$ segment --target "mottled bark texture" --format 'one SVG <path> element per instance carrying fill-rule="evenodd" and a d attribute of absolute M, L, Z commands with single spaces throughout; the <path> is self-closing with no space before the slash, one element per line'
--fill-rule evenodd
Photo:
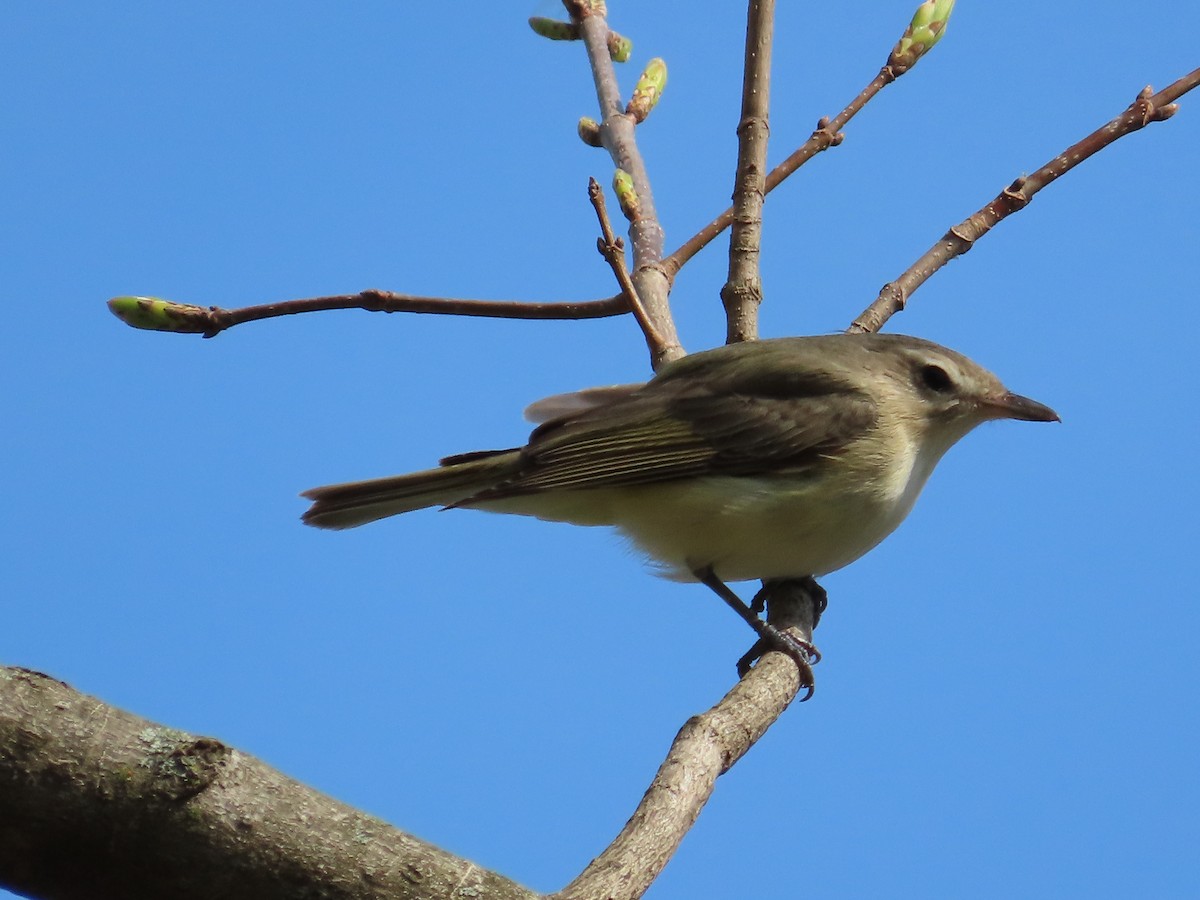
<path fill-rule="evenodd" d="M 163 727 L 109 706 L 43 674 L 16 668 L 0 668 L 0 886 L 39 898 L 169 898 L 173 900 L 345 898 L 528 900 L 538 895 L 502 877 L 453 856 L 302 785 L 217 740 Z"/>

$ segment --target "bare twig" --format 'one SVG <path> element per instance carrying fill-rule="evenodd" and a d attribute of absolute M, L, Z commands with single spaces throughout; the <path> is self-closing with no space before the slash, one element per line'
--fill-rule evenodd
<path fill-rule="evenodd" d="M 682 727 L 640 804 L 615 840 L 569 886 L 551 897 L 555 900 L 630 900 L 641 897 L 672 856 L 713 791 L 717 777 L 730 769 L 758 740 L 796 697 L 801 687 L 800 671 L 789 656 L 772 650 L 710 710 L 692 718 Z M 778 582 L 769 603 L 769 620 L 779 629 L 788 629 L 799 638 L 810 642 L 818 601 L 800 581 Z"/>
<path fill-rule="evenodd" d="M 1114 119 L 1056 156 L 1032 174 L 1018 178 L 991 201 L 964 221 L 954 226 L 897 279 L 885 285 L 876 300 L 855 319 L 847 330 L 856 333 L 878 331 L 890 317 L 904 308 L 910 295 L 939 269 L 952 259 L 969 251 L 977 240 L 986 234 L 1000 221 L 1025 207 L 1036 193 L 1088 158 L 1122 137 L 1139 130 L 1148 124 L 1168 118 L 1178 109 L 1173 101 L 1200 84 L 1200 67 L 1156 94 L 1148 87 L 1142 90 L 1129 108 Z"/>
<path fill-rule="evenodd" d="M 650 320 L 663 340 L 657 352 L 653 347 L 651 361 L 654 368 L 684 353 L 671 316 L 668 301 L 670 282 L 661 267 L 664 239 L 663 231 L 658 219 L 644 162 L 636 145 L 634 119 L 623 109 L 613 64 L 608 49 L 608 26 L 603 13 L 603 7 L 584 0 L 562 0 L 578 26 L 580 35 L 587 49 L 601 115 L 599 135 L 602 145 L 609 153 L 616 166 L 631 176 L 639 202 L 640 215 L 630 223 L 629 235 L 633 257 L 632 279 Z"/>
<path fill-rule="evenodd" d="M 594 178 L 590 178 L 588 191 L 590 200 L 596 212 L 603 236 L 597 240 L 598 250 L 611 267 L 630 309 L 642 330 L 653 357 L 660 357 L 666 352 L 664 341 L 646 312 L 626 267 L 624 243 L 614 232 L 608 214 L 602 188 Z"/>
<path fill-rule="evenodd" d="M 233 309 L 192 305 L 146 297 L 118 297 L 108 302 L 112 312 L 128 324 L 144 329 L 200 334 L 208 339 L 231 327 L 252 321 L 309 312 L 344 309 L 360 309 L 376 312 L 392 312 L 539 320 L 579 320 L 617 316 L 630 312 L 627 298 L 623 294 L 592 301 L 546 303 L 427 297 L 377 290 L 367 290 L 360 293 L 290 300 Z"/>
<path fill-rule="evenodd" d="M 748 9 L 741 116 L 737 129 L 739 148 L 733 195 L 733 212 L 728 279 L 721 291 L 727 322 L 727 343 L 758 339 L 758 308 L 763 297 L 759 263 L 769 127 L 769 95 L 774 13 L 774 0 L 751 0 Z"/>

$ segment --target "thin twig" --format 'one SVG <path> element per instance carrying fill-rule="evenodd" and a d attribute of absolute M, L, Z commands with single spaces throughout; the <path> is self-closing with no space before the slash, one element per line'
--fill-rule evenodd
<path fill-rule="evenodd" d="M 597 242 L 598 250 L 609 264 L 623 292 L 622 297 L 628 299 L 628 306 L 642 330 L 653 358 L 661 357 L 666 351 L 665 342 L 647 313 L 643 305 L 626 267 L 624 242 L 614 232 L 608 215 L 603 191 L 600 185 L 594 178 L 590 178 L 588 190 L 589 198 L 595 210 L 603 235 Z"/>
<path fill-rule="evenodd" d="M 885 66 L 866 87 L 832 120 L 824 117 L 818 121 L 816 129 L 806 142 L 768 173 L 765 180 L 765 192 L 769 193 L 804 164 L 820 152 L 839 145 L 844 137 L 841 130 L 870 100 L 897 77 Z M 683 265 L 733 223 L 734 211 L 731 206 L 665 258 L 662 264 L 669 278 L 673 279 Z"/>
<path fill-rule="evenodd" d="M 939 269 L 956 257 L 968 252 L 977 240 L 986 234 L 1000 221 L 1025 207 L 1035 194 L 1088 158 L 1120 138 L 1139 130 L 1148 124 L 1169 118 L 1178 109 L 1173 101 L 1200 84 L 1200 67 L 1156 94 L 1146 86 L 1126 111 L 1058 155 L 1030 175 L 1018 178 L 991 201 L 964 221 L 953 227 L 897 279 L 885 285 L 874 302 L 855 318 L 847 331 L 857 333 L 878 331 L 890 317 L 904 308 L 910 295 Z"/>
<path fill-rule="evenodd" d="M 603 299 L 577 302 L 545 302 L 499 301 L 418 296 L 378 290 L 367 290 L 360 293 L 291 300 L 232 309 L 160 301 L 153 298 L 116 298 L 108 304 L 118 317 L 135 326 L 176 332 L 201 334 L 208 339 L 231 327 L 251 321 L 310 312 L 343 309 L 361 309 L 374 312 L 393 312 L 536 320 L 579 320 L 617 316 L 630 312 L 627 298 L 622 294 Z M 157 304 L 161 305 L 160 325 L 140 324 L 124 311 L 131 301 L 146 306 Z"/>
<path fill-rule="evenodd" d="M 727 343 L 755 340 L 758 335 L 757 319 L 762 297 L 762 286 L 759 266 L 769 124 L 770 69 L 773 37 L 774 0 L 751 0 L 748 9 L 741 115 L 737 130 L 739 147 L 733 195 L 733 220 L 731 229 L 728 279 L 720 291 L 727 322 Z"/>
<path fill-rule="evenodd" d="M 608 26 L 601 6 L 598 10 L 585 0 L 562 0 L 578 27 L 587 51 L 601 115 L 599 135 L 602 145 L 609 153 L 616 167 L 631 175 L 639 202 L 639 216 L 630 223 L 629 235 L 633 258 L 632 278 L 647 313 L 662 341 L 657 351 L 652 348 L 652 366 L 656 369 L 663 363 L 684 354 L 670 312 L 668 300 L 670 282 L 661 269 L 664 234 L 656 212 L 647 171 L 635 139 L 635 122 L 623 109 L 613 63 L 608 50 Z"/>

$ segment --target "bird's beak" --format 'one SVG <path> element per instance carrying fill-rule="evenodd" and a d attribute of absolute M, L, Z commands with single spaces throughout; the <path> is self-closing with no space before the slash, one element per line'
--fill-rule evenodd
<path fill-rule="evenodd" d="M 1010 392 L 1006 392 L 998 396 L 987 398 L 982 405 L 996 418 L 1005 418 L 1028 421 L 1049 422 L 1061 421 L 1059 415 L 1051 408 L 1027 397 Z"/>

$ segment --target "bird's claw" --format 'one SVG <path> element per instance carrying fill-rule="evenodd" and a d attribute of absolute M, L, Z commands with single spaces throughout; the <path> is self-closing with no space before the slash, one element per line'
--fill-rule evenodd
<path fill-rule="evenodd" d="M 812 667 L 821 661 L 821 654 L 813 643 L 798 637 L 788 631 L 781 631 L 763 622 L 763 630 L 759 638 L 746 654 L 737 661 L 737 669 L 739 677 L 743 677 L 752 669 L 754 664 L 768 651 L 775 650 L 788 655 L 796 664 L 799 670 L 801 686 L 807 688 L 807 692 L 801 701 L 806 701 L 813 695 L 815 688 L 815 677 Z"/>

